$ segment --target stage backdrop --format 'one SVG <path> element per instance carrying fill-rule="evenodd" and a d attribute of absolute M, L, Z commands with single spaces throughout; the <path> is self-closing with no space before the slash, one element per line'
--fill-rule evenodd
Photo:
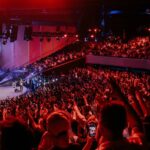
<path fill-rule="evenodd" d="M 49 41 L 45 38 L 41 43 L 39 37 L 34 37 L 32 41 L 25 41 L 24 38 L 24 32 L 25 26 L 19 26 L 17 38 L 18 39 L 14 42 L 9 42 L 9 40 L 8 40 L 6 45 L 3 45 L 1 41 L 0 44 L 0 67 L 5 68 L 15 68 L 25 64 L 28 64 L 34 62 L 39 59 L 53 53 L 67 45 L 76 41 L 76 37 L 72 37 L 60 38 L 60 40 L 58 40 L 54 37 L 48 42 Z M 54 32 L 56 31 L 56 27 L 50 26 L 33 26 L 33 32 Z M 72 33 L 76 32 L 76 31 L 75 27 L 69 26 L 71 27 L 61 26 L 60 29 L 60 31 L 68 32 L 72 32 Z"/>

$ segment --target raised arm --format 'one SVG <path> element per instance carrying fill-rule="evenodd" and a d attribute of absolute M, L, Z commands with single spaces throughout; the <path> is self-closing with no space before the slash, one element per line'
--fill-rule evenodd
<path fill-rule="evenodd" d="M 109 80 L 114 92 L 115 92 L 119 99 L 120 100 L 122 101 L 127 111 L 127 114 L 130 125 L 132 128 L 135 127 L 139 127 L 140 129 L 142 128 L 141 121 L 139 117 L 136 112 L 129 103 L 127 97 L 122 93 L 120 88 L 119 87 L 116 83 L 115 79 L 111 77 Z"/>

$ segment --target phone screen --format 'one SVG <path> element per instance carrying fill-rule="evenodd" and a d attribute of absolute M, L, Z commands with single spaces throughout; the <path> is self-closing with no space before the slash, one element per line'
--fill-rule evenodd
<path fill-rule="evenodd" d="M 89 127 L 89 136 L 91 137 L 95 137 L 96 133 L 96 125 L 94 124 L 90 124 Z"/>

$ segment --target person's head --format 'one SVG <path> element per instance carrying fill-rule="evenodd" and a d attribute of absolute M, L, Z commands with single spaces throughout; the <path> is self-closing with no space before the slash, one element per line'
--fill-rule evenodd
<path fill-rule="evenodd" d="M 52 113 L 48 116 L 47 121 L 47 127 L 49 134 L 50 134 L 53 141 L 54 146 L 55 146 L 59 147 L 64 148 L 68 147 L 69 143 L 69 131 L 71 127 L 70 125 L 70 121 L 69 117 L 67 113 L 63 111 L 57 111 Z"/>
<path fill-rule="evenodd" d="M 124 128 L 126 127 L 127 123 L 126 112 L 125 108 L 121 105 L 117 104 L 107 104 L 103 106 L 100 113 L 99 121 L 100 127 L 100 131 L 102 135 L 107 134 L 103 132 L 107 131 L 107 132 L 111 134 L 108 134 L 113 136 L 111 137 L 117 138 L 122 137 L 122 133 Z"/>
<path fill-rule="evenodd" d="M 88 118 L 87 123 L 87 124 L 94 123 L 97 125 L 98 123 L 98 121 L 95 115 L 92 115 Z"/>
<path fill-rule="evenodd" d="M 4 121 L 1 121 L 0 124 L 1 142 L 1 150 L 13 150 L 11 149 L 18 150 L 31 150 L 33 145 L 33 136 L 32 132 L 28 127 L 22 120 L 12 117 L 11 117 Z"/>

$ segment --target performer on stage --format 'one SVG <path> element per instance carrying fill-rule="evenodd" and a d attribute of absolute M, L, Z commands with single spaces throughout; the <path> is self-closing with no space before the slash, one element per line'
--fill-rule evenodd
<path fill-rule="evenodd" d="M 17 84 L 15 80 L 12 84 L 13 88 L 16 88 Z"/>
<path fill-rule="evenodd" d="M 20 90 L 22 93 L 23 89 L 23 79 L 20 79 L 19 83 L 20 87 Z"/>

